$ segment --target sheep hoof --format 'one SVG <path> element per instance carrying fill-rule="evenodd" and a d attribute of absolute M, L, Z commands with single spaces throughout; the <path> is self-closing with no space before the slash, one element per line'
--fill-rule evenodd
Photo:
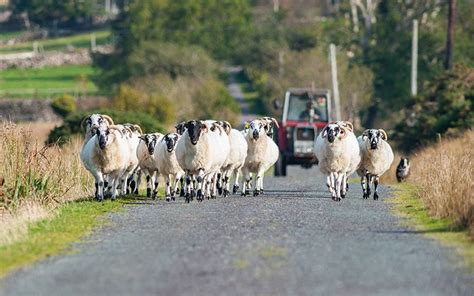
<path fill-rule="evenodd" d="M 261 188 L 259 193 L 262 194 L 264 193 L 264 190 L 262 189 Z"/>
<path fill-rule="evenodd" d="M 250 193 L 250 191 L 249 190 L 245 190 L 245 195 L 249 195 Z"/>
<path fill-rule="evenodd" d="M 116 196 L 114 195 L 112 195 L 111 198 L 112 201 L 116 200 Z"/>
<path fill-rule="evenodd" d="M 203 200 L 203 196 L 202 191 L 200 188 L 197 192 L 197 199 L 198 201 L 202 201 Z"/>
<path fill-rule="evenodd" d="M 344 199 L 346 195 L 341 193 L 341 198 Z"/>
<path fill-rule="evenodd" d="M 172 201 L 175 201 L 175 197 L 173 195 L 171 198 Z"/>
<path fill-rule="evenodd" d="M 258 196 L 260 193 L 260 191 L 256 189 L 255 188 L 253 195 L 254 196 Z"/>
<path fill-rule="evenodd" d="M 105 200 L 104 199 L 103 195 L 97 195 L 96 197 L 97 201 L 101 202 L 101 201 Z"/>
<path fill-rule="evenodd" d="M 230 191 L 226 189 L 225 191 L 224 189 L 223 196 L 225 197 L 229 196 L 230 192 Z"/>
<path fill-rule="evenodd" d="M 235 185 L 233 187 L 233 194 L 236 194 L 238 192 L 239 188 L 239 186 Z"/>
<path fill-rule="evenodd" d="M 222 187 L 218 187 L 217 190 L 219 195 L 221 196 L 223 194 L 223 190 Z"/>
<path fill-rule="evenodd" d="M 180 197 L 184 197 L 185 195 L 185 191 L 186 190 L 182 189 L 180 191 Z"/>
<path fill-rule="evenodd" d="M 378 200 L 379 197 L 377 193 L 374 193 L 374 197 L 373 195 L 374 200 Z"/>
<path fill-rule="evenodd" d="M 170 202 L 171 201 L 171 197 L 169 196 L 167 196 L 166 199 L 167 202 Z"/>

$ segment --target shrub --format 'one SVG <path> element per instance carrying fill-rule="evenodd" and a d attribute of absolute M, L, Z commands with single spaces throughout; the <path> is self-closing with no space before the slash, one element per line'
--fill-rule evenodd
<path fill-rule="evenodd" d="M 464 136 L 454 139 L 443 139 L 437 144 L 422 150 L 414 155 L 411 161 L 412 166 L 411 181 L 419 187 L 418 195 L 422 200 L 429 210 L 431 214 L 439 218 L 448 218 L 458 226 L 465 228 L 469 228 L 471 235 L 474 236 L 474 198 L 472 185 L 474 178 L 474 152 L 472 148 L 474 145 L 474 131 L 465 132 Z"/>
<path fill-rule="evenodd" d="M 106 114 L 112 117 L 115 123 L 132 123 L 140 125 L 144 132 L 164 132 L 165 130 L 161 123 L 150 116 L 151 115 L 135 112 L 130 112 L 111 110 L 94 110 L 96 111 L 82 112 L 76 112 L 69 114 L 64 120 L 64 124 L 53 129 L 48 136 L 47 144 L 57 143 L 61 145 L 68 142 L 71 139 L 72 135 L 85 133 L 81 126 L 82 120 L 87 116 L 94 113 Z"/>
<path fill-rule="evenodd" d="M 445 72 L 429 84 L 426 92 L 413 100 L 408 104 L 406 115 L 399 123 L 396 128 L 396 136 L 400 143 L 401 149 L 408 151 L 420 146 L 428 144 L 438 138 L 438 135 L 458 135 L 467 129 L 471 128 L 474 124 L 474 112 L 473 108 L 474 96 L 474 68 L 469 68 L 461 66 L 457 66 L 451 71 Z"/>
<path fill-rule="evenodd" d="M 76 103 L 74 99 L 71 95 L 64 94 L 64 95 L 57 97 L 51 102 L 51 106 L 56 113 L 62 117 L 66 117 L 69 114 L 76 111 Z"/>

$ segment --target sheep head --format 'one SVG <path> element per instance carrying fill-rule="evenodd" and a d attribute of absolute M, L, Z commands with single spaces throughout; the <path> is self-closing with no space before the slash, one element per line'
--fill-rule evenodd
<path fill-rule="evenodd" d="M 187 130 L 188 131 L 188 135 L 192 145 L 196 145 L 201 135 L 201 133 L 206 133 L 208 132 L 208 128 L 205 122 L 198 120 L 200 121 L 194 120 L 192 120 L 187 122 L 184 126 Z"/>
<path fill-rule="evenodd" d="M 181 122 L 175 125 L 176 133 L 179 133 L 177 134 L 182 135 L 184 133 L 185 129 L 186 122 L 182 121 L 184 122 Z"/>
<path fill-rule="evenodd" d="M 104 149 L 111 143 L 115 140 L 116 133 L 115 135 L 113 131 L 117 131 L 122 137 L 124 136 L 122 131 L 121 128 L 114 125 L 111 125 L 106 128 L 100 129 L 100 128 L 96 130 L 96 135 L 98 140 L 99 148 L 103 150 Z"/>
<path fill-rule="evenodd" d="M 178 133 L 169 133 L 163 137 L 162 141 L 164 141 L 166 145 L 167 149 L 167 150 L 170 154 L 175 148 L 180 136 L 179 135 Z"/>
<path fill-rule="evenodd" d="M 385 131 L 381 129 L 368 129 L 364 131 L 362 135 L 362 139 L 366 142 L 366 146 L 368 144 L 370 149 L 375 150 L 373 149 L 377 149 L 382 140 L 386 140 L 388 139 L 387 135 Z"/>
<path fill-rule="evenodd" d="M 279 127 L 278 121 L 275 118 L 266 116 L 261 118 L 261 121 L 265 123 L 264 127 L 268 136 L 272 136 L 274 131 L 273 130 L 273 123 L 278 129 Z"/>
<path fill-rule="evenodd" d="M 343 126 L 342 126 L 337 122 L 332 122 L 327 125 L 326 125 L 322 131 L 322 138 L 327 138 L 328 142 L 332 143 L 337 139 L 341 140 L 345 138 L 350 131 L 347 127 Z"/>
<path fill-rule="evenodd" d="M 88 132 L 95 133 L 97 129 L 106 127 L 110 125 L 113 125 L 114 123 L 111 117 L 107 115 L 101 114 L 93 114 L 91 115 L 86 117 L 82 120 L 81 124 L 81 128 L 84 128 L 84 124 L 86 124 L 86 129 Z"/>
<path fill-rule="evenodd" d="M 153 155 L 156 145 L 159 139 L 160 135 L 159 133 L 154 133 L 156 134 L 146 134 L 139 136 L 139 139 L 143 141 L 147 147 L 148 153 L 151 155 Z"/>
<path fill-rule="evenodd" d="M 258 140 L 260 136 L 265 135 L 266 135 L 267 131 L 266 131 L 265 127 L 267 123 L 264 121 L 260 119 L 254 119 L 256 120 L 252 120 L 248 125 L 248 134 L 251 136 L 254 141 Z"/>

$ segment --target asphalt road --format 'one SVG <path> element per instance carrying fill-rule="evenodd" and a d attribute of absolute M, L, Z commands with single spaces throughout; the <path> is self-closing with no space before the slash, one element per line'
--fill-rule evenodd
<path fill-rule="evenodd" d="M 164 201 L 148 202 L 127 205 L 125 211 L 111 215 L 112 222 L 97 231 L 83 242 L 75 244 L 73 254 L 53 257 L 16 272 L 4 280 L 0 291 L 0 295 L 473 295 L 474 277 L 466 273 L 459 265 L 459 259 L 449 250 L 400 225 L 398 218 L 391 215 L 388 203 L 382 201 L 389 197 L 388 189 L 382 188 L 380 201 L 362 200 L 359 186 L 352 184 L 346 199 L 339 203 L 332 201 L 317 170 L 290 169 L 288 178 L 266 178 L 267 193 L 263 196 L 242 198 L 236 196 L 197 203 L 185 204 L 182 200 L 168 203 Z"/>

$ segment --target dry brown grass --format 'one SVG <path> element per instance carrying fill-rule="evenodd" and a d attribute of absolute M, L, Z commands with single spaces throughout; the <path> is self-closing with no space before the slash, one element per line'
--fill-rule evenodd
<path fill-rule="evenodd" d="M 469 228 L 471 235 L 474 235 L 474 190 L 473 186 L 474 178 L 474 131 L 470 131 L 465 133 L 463 137 L 452 139 L 441 140 L 438 144 L 428 147 L 417 153 L 411 159 L 411 178 L 410 182 L 414 183 L 419 189 L 418 193 L 431 214 L 436 217 L 451 219 L 457 226 Z"/>
<path fill-rule="evenodd" d="M 28 223 L 47 217 L 52 210 L 65 202 L 91 195 L 92 179 L 82 166 L 79 155 L 83 140 L 74 139 L 69 143 L 61 147 L 55 145 L 51 146 L 44 146 L 41 134 L 35 132 L 31 125 L 25 127 L 12 124 L 2 124 L 0 128 L 0 176 L 4 180 L 4 184 L 0 187 L 0 229 L 5 230 L 0 233 L 0 244 L 15 240 L 17 236 L 22 234 Z"/>

